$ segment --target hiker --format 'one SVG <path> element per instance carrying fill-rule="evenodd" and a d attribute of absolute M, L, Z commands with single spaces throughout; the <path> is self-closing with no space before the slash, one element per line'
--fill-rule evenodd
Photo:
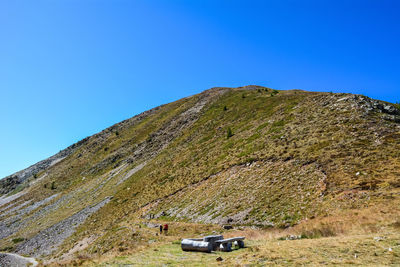
<path fill-rule="evenodd" d="M 161 235 L 163 231 L 163 227 L 160 223 L 159 229 L 160 231 L 160 235 Z"/>
<path fill-rule="evenodd" d="M 164 224 L 163 229 L 165 235 L 167 235 L 168 231 L 168 224 Z"/>

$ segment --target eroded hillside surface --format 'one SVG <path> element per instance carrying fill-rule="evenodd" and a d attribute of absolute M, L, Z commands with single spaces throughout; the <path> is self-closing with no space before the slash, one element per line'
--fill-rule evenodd
<path fill-rule="evenodd" d="M 395 105 L 357 95 L 307 92 L 298 90 L 279 91 L 257 86 L 237 88 L 216 88 L 152 109 L 122 122 L 83 140 L 52 157 L 0 181 L 0 249 L 46 259 L 71 257 L 73 251 L 77 251 L 77 244 L 89 254 L 103 254 L 119 247 L 136 247 L 147 240 L 129 228 L 132 223 L 152 219 L 218 224 L 253 225 L 263 227 L 289 227 L 311 218 L 327 216 L 341 210 L 361 209 L 393 202 L 400 196 L 400 112 Z"/>

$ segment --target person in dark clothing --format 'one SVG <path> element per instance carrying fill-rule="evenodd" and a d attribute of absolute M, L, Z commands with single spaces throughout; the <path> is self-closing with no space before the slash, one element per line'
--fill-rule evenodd
<path fill-rule="evenodd" d="M 159 227 L 160 232 L 160 236 L 162 234 L 163 230 L 163 226 L 161 224 Z"/>

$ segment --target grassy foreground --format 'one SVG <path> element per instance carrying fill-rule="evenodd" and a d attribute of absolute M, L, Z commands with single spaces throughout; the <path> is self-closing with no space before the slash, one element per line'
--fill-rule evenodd
<path fill-rule="evenodd" d="M 337 214 L 333 216 L 305 221 L 298 225 L 285 229 L 272 228 L 268 229 L 257 229 L 250 227 L 240 227 L 230 230 L 223 230 L 220 226 L 209 224 L 199 224 L 179 222 L 169 222 L 171 230 L 168 236 L 159 235 L 157 225 L 165 222 L 161 221 L 142 221 L 138 229 L 142 242 L 137 244 L 136 248 L 125 250 L 118 246 L 108 253 L 97 257 L 89 257 L 84 250 L 76 252 L 72 261 L 52 263 L 56 266 L 187 266 L 320 266 L 324 265 L 347 266 L 400 266 L 400 228 L 399 211 L 394 206 L 380 207 L 374 207 Z M 195 252 L 185 252 L 181 250 L 180 243 L 181 238 L 198 237 L 212 234 L 223 234 L 225 238 L 236 236 L 246 236 L 245 249 L 235 249 L 230 253 L 222 252 L 203 253 Z M 286 240 L 290 235 L 295 240 Z M 131 225 L 139 225 L 138 221 Z M 220 256 L 223 261 L 217 261 Z"/>
<path fill-rule="evenodd" d="M 102 263 L 96 262 L 87 265 L 114 266 L 222 266 L 247 266 L 282 265 L 294 265 L 292 266 L 305 265 L 315 266 L 322 265 L 348 265 L 377 266 L 400 265 L 400 237 L 399 233 L 387 232 L 381 241 L 376 235 L 370 234 L 330 237 L 314 239 L 288 240 L 278 240 L 274 238 L 263 237 L 259 239 L 247 241 L 247 247 L 243 249 L 233 251 L 229 253 L 219 252 L 208 253 L 185 252 L 182 251 L 178 242 L 164 242 L 160 244 L 156 244 L 142 251 L 130 255 L 118 256 Z M 217 261 L 217 257 L 222 257 L 222 262 Z"/>

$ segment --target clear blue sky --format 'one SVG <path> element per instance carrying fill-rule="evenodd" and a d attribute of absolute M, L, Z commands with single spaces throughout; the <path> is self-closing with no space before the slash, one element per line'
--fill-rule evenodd
<path fill-rule="evenodd" d="M 308 90 L 358 93 L 393 102 L 400 100 L 400 1 L 337 0 L 311 1 L 189 0 L 185 1 L 117 0 L 1 0 L 0 8 L 0 177 L 8 175 L 47 157 L 85 137 L 152 107 L 194 94 L 213 86 L 237 86 L 256 84 L 279 89 L 298 88 Z"/>

